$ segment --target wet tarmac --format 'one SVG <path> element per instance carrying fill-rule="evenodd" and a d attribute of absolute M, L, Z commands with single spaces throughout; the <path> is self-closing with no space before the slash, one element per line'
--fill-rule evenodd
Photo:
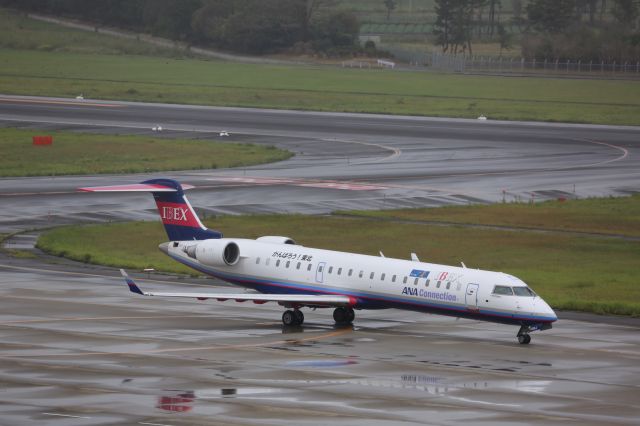
<path fill-rule="evenodd" d="M 640 414 L 640 322 L 621 325 L 561 320 L 554 329 L 533 335 L 532 345 L 523 346 L 516 343 L 514 327 L 391 310 L 358 312 L 354 328 L 334 328 L 329 310 L 306 311 L 306 322 L 301 328 L 283 329 L 280 320 L 282 309 L 276 305 L 246 306 L 236 303 L 186 301 L 133 297 L 114 271 L 63 272 L 52 266 L 31 267 L 12 260 L 14 266 L 0 265 L 0 395 L 2 424 L 21 425 L 45 424 L 72 425 L 158 424 L 167 425 L 222 424 L 457 424 L 469 422 L 473 424 L 636 424 Z M 198 284 L 140 279 L 142 285 L 151 290 L 202 291 Z"/>

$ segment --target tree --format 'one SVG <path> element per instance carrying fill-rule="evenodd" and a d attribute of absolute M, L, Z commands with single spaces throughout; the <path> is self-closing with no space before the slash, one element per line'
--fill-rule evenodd
<path fill-rule="evenodd" d="M 456 0 L 435 0 L 435 4 L 436 20 L 433 32 L 436 37 L 436 43 L 441 46 L 443 52 L 447 52 L 449 48 L 453 19 L 453 4 Z"/>
<path fill-rule="evenodd" d="M 200 0 L 154 0 L 145 2 L 143 13 L 143 22 L 146 30 L 153 34 L 175 39 L 189 39 L 192 33 L 191 22 L 194 12 L 200 8 L 201 4 Z"/>
<path fill-rule="evenodd" d="M 576 0 L 533 0 L 527 5 L 526 10 L 529 22 L 532 27 L 537 30 L 552 33 L 558 33 L 568 28 L 571 23 L 574 19 L 574 15 L 576 4 Z"/>
<path fill-rule="evenodd" d="M 441 46 L 444 52 L 451 50 L 454 54 L 458 52 L 458 48 L 462 48 L 463 53 L 468 49 L 470 53 L 472 52 L 471 43 L 471 34 L 474 23 L 473 16 L 474 9 L 485 2 L 487 0 L 435 0 L 436 21 L 433 32 L 436 37 L 436 43 Z"/>
<path fill-rule="evenodd" d="M 359 24 L 356 18 L 353 14 L 346 12 L 335 12 L 319 19 L 314 22 L 312 27 L 313 43 L 315 49 L 319 51 L 329 51 L 333 50 L 339 52 L 342 50 L 351 48 L 355 45 L 359 32 Z"/>
<path fill-rule="evenodd" d="M 506 49 L 511 49 L 511 35 L 506 29 L 504 25 L 498 22 L 497 27 L 497 33 L 499 38 L 500 48 L 500 56 L 502 55 L 502 51 Z"/>
<path fill-rule="evenodd" d="M 638 8 L 638 4 L 633 0 L 614 0 L 614 3 L 612 13 L 613 16 L 616 21 L 621 24 L 627 29 L 632 29 L 635 22 L 638 17 L 639 12 Z"/>
<path fill-rule="evenodd" d="M 489 33 L 491 37 L 493 36 L 497 22 L 496 16 L 496 12 L 500 9 L 502 5 L 501 0 L 489 0 Z M 498 23 L 499 26 L 499 21 Z M 499 20 L 499 16 L 498 19 Z"/>
<path fill-rule="evenodd" d="M 396 8 L 397 2 L 396 0 L 384 0 L 384 4 L 387 10 L 387 14 L 386 18 L 388 22 L 389 21 L 391 12 Z"/>

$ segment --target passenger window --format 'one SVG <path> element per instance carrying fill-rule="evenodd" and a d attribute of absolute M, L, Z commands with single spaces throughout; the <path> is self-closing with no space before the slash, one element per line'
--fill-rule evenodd
<path fill-rule="evenodd" d="M 381 276 L 381 281 L 384 281 L 385 277 L 386 274 L 384 272 Z"/>
<path fill-rule="evenodd" d="M 348 273 L 348 276 L 352 276 L 353 270 L 354 269 L 350 269 Z"/>
<path fill-rule="evenodd" d="M 277 260 L 276 263 L 276 265 L 274 266 L 279 267 L 280 263 L 280 260 Z"/>
<path fill-rule="evenodd" d="M 415 278 L 414 281 L 414 285 L 417 285 L 419 280 L 419 278 Z"/>
<path fill-rule="evenodd" d="M 341 267 L 340 267 L 337 272 L 337 275 L 341 275 L 342 269 Z"/>
<path fill-rule="evenodd" d="M 260 264 L 260 257 L 257 257 L 256 260 L 256 264 Z"/>
<path fill-rule="evenodd" d="M 330 268 L 329 266 L 328 273 L 331 274 L 333 270 L 333 269 L 332 265 Z"/>
<path fill-rule="evenodd" d="M 270 258 L 267 258 L 265 262 L 265 265 L 268 266 L 269 266 L 270 262 Z"/>
<path fill-rule="evenodd" d="M 403 279 L 403 284 L 406 284 L 407 282 L 408 277 L 406 275 Z"/>
<path fill-rule="evenodd" d="M 289 268 L 290 264 L 290 261 L 287 261 L 286 264 L 286 268 Z"/>
<path fill-rule="evenodd" d="M 362 269 L 359 273 L 359 278 L 362 278 L 363 277 L 363 273 Z"/>
<path fill-rule="evenodd" d="M 323 272 L 323 266 L 319 266 L 318 268 L 318 272 L 321 273 Z"/>
<path fill-rule="evenodd" d="M 374 272 L 371 272 L 370 277 L 370 279 L 373 279 L 374 277 Z"/>
<path fill-rule="evenodd" d="M 393 275 L 392 278 L 392 282 L 395 283 L 396 279 L 396 275 Z"/>
<path fill-rule="evenodd" d="M 311 271 L 312 266 L 313 265 L 309 263 L 308 266 L 307 270 L 310 271 Z"/>
<path fill-rule="evenodd" d="M 441 282 L 442 281 L 438 281 L 436 287 L 439 288 L 440 288 Z"/>
<path fill-rule="evenodd" d="M 425 287 L 428 287 L 430 283 L 430 279 L 427 279 L 425 283 Z"/>
<path fill-rule="evenodd" d="M 298 262 L 296 268 L 297 269 L 299 270 L 301 266 L 301 262 Z"/>
<path fill-rule="evenodd" d="M 447 282 L 446 289 L 449 290 L 451 285 L 451 283 L 449 282 Z"/>

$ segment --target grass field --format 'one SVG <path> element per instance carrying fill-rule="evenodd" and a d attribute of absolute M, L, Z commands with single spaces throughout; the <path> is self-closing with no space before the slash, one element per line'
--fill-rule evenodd
<path fill-rule="evenodd" d="M 451 75 L 423 72 L 346 69 L 328 66 L 272 65 L 245 64 L 184 58 L 170 49 L 161 49 L 141 42 L 86 32 L 34 21 L 0 9 L 0 93 L 13 94 L 74 97 L 82 92 L 86 98 L 247 107 L 399 114 L 476 118 L 482 113 L 492 119 L 554 121 L 591 123 L 640 125 L 640 82 L 628 81 Z"/>
<path fill-rule="evenodd" d="M 249 144 L 236 144 L 202 140 L 171 139 L 142 136 L 101 135 L 63 132 L 47 132 L 6 128 L 0 128 L 0 176 L 26 176 L 119 173 L 129 173 L 170 170 L 202 169 L 236 167 L 278 161 L 288 158 L 293 154 L 273 147 L 267 147 Z M 32 135 L 49 134 L 53 136 L 53 146 L 32 146 Z"/>
<path fill-rule="evenodd" d="M 242 64 L 217 61 L 187 60 L 140 56 L 123 56 L 0 49 L 0 93 L 73 97 L 82 92 L 88 98 L 230 106 L 441 116 L 476 118 L 481 113 L 493 119 L 552 121 L 640 125 L 640 82 L 541 78 L 509 78 L 439 74 L 426 72 L 406 72 L 315 67 Z"/>
<path fill-rule="evenodd" d="M 613 234 L 632 237 L 640 237 L 640 194 L 631 197 L 619 198 L 598 198 L 568 201 L 564 202 L 554 201 L 533 204 L 523 203 L 492 204 L 475 206 L 471 209 L 463 206 L 448 206 L 436 208 L 371 211 L 350 211 L 345 213 L 356 216 L 383 219 L 468 224 L 474 224 L 504 226 L 562 231 L 573 231 L 602 234 Z"/>
<path fill-rule="evenodd" d="M 541 233 L 439 226 L 392 222 L 381 223 L 368 218 L 312 217 L 297 215 L 222 217 L 208 222 L 208 226 L 223 231 L 228 236 L 254 238 L 263 235 L 286 235 L 307 246 L 377 255 L 381 249 L 387 257 L 408 258 L 412 250 L 424 261 L 447 264 L 458 264 L 463 260 L 469 267 L 502 271 L 516 275 L 528 283 L 555 308 L 614 314 L 640 316 L 640 273 L 637 266 L 640 255 L 640 242 L 621 239 L 569 235 L 561 233 Z M 157 245 L 167 239 L 160 224 L 155 222 L 131 223 L 58 228 L 43 235 L 38 244 L 44 250 L 78 260 L 137 269 L 148 267 L 181 273 L 190 272 L 158 251 Z M 564 212 L 539 210 L 542 223 L 562 223 Z M 505 217 L 513 206 L 506 205 L 495 208 L 495 217 Z M 478 206 L 463 207 L 471 219 L 475 217 Z M 521 225 L 535 223 L 532 213 L 524 216 Z M 589 200 L 593 209 L 598 210 L 597 200 Z M 610 221 L 615 222 L 615 211 L 611 211 Z M 583 229 L 593 231 L 587 224 L 587 219 Z"/>

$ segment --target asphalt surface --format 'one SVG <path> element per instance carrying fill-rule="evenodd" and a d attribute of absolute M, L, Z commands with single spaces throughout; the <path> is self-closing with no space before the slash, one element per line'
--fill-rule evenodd
<path fill-rule="evenodd" d="M 640 323 L 635 320 L 615 320 L 561 313 L 554 329 L 534 334 L 530 346 L 517 345 L 513 327 L 391 310 L 358 312 L 354 328 L 335 329 L 328 310 L 307 311 L 305 325 L 297 329 L 282 329 L 280 306 L 132 298 L 114 269 L 84 266 L 45 256 L 31 249 L 38 231 L 13 237 L 11 248 L 27 250 L 34 258 L 19 259 L 0 256 L 0 424 L 20 425 L 205 424 L 495 424 L 636 424 L 640 414 Z M 199 186 L 188 194 L 193 205 L 205 213 L 299 212 L 322 213 L 337 209 L 402 207 L 600 195 L 624 195 L 640 190 L 639 130 L 632 128 L 290 112 L 10 97 L 0 96 L 0 125 L 81 131 L 150 134 L 160 124 L 165 136 L 216 137 L 221 130 L 231 133 L 230 139 L 277 145 L 295 151 L 297 156 L 285 162 L 245 169 L 162 173 L 146 175 L 0 179 L 0 232 L 22 231 L 65 223 L 156 217 L 149 196 L 76 193 L 76 187 L 136 182 L 152 176 L 169 176 Z M 199 291 L 211 281 L 155 276 L 140 281 L 145 289 Z"/>
<path fill-rule="evenodd" d="M 529 347 L 517 344 L 513 327 L 392 310 L 358 312 L 353 328 L 334 328 L 330 310 L 307 311 L 304 327 L 284 329 L 279 319 L 283 310 L 276 305 L 246 306 L 232 302 L 171 301 L 155 298 L 132 297 L 115 271 L 66 269 L 57 265 L 0 259 L 0 371 L 2 424 L 19 425 L 47 424 L 76 425 L 156 424 L 171 425 L 216 424 L 463 424 L 636 424 L 640 414 L 638 375 L 640 360 L 639 326 L 561 320 L 554 329 L 534 335 Z M 203 291 L 201 284 L 176 281 L 139 279 L 139 284 L 150 291 L 177 287 L 182 291 Z M 212 291 L 232 291 L 227 286 Z"/>
<path fill-rule="evenodd" d="M 289 161 L 237 170 L 170 172 L 128 176 L 89 176 L 0 180 L 0 201 L 5 207 L 0 212 L 0 233 L 22 229 L 24 219 L 37 226 L 83 221 L 154 218 L 153 204 L 143 195 L 76 194 L 76 187 L 135 182 L 151 177 L 170 176 L 197 186 L 190 194 L 191 203 L 206 212 L 219 213 L 299 212 L 306 213 L 324 213 L 337 210 L 433 206 L 474 202 L 514 201 L 629 194 L 640 190 L 640 132 L 637 128 L 446 119 L 183 106 L 0 96 L 0 125 L 53 129 L 120 133 L 153 134 L 152 128 L 161 125 L 164 130 L 156 135 L 219 138 L 219 131 L 230 132 L 230 139 L 281 146 L 298 154 Z"/>

